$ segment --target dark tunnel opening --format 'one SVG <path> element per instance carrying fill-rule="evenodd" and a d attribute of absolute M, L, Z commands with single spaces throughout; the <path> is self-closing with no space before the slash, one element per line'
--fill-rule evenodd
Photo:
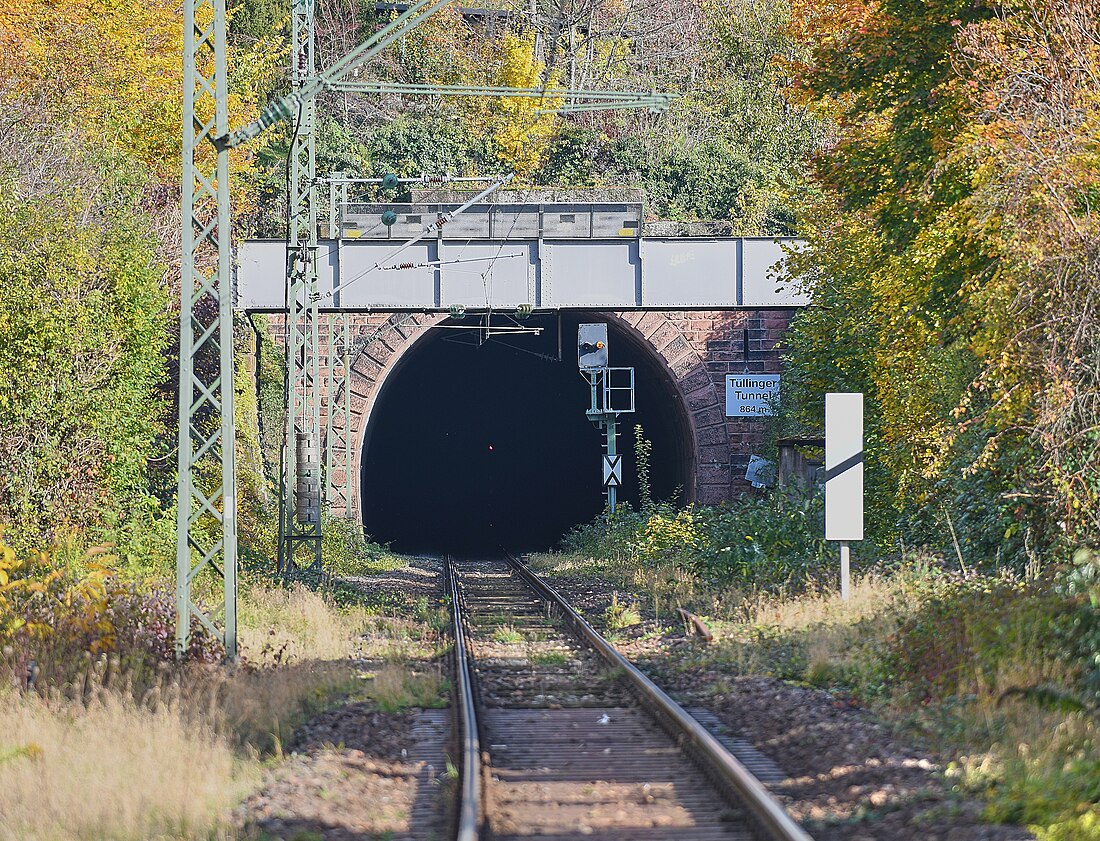
<path fill-rule="evenodd" d="M 541 334 L 483 336 L 480 317 L 445 321 L 410 347 L 386 380 L 376 400 L 365 439 L 361 479 L 364 526 L 370 537 L 399 551 L 468 554 L 544 549 L 554 545 L 571 526 L 593 519 L 604 507 L 601 467 L 603 434 L 584 414 L 589 404 L 589 387 L 577 368 L 576 335 L 579 322 L 607 320 L 590 314 L 565 313 L 528 318 L 522 326 L 543 328 Z M 636 413 L 620 415 L 618 451 L 625 454 L 621 498 L 638 505 L 638 485 L 634 452 L 636 423 L 652 443 L 650 482 L 655 499 L 668 499 L 688 493 L 693 459 L 690 426 L 675 384 L 655 351 L 611 321 L 609 328 L 610 365 L 636 368 Z M 510 319 L 495 319 L 494 326 L 515 325 Z"/>

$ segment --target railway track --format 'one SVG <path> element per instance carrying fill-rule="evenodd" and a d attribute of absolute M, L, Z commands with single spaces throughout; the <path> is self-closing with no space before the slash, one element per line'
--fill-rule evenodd
<path fill-rule="evenodd" d="M 461 841 L 490 838 L 494 841 L 593 839 L 612 841 L 749 841 L 811 841 L 744 764 L 601 637 L 551 587 L 515 559 L 467 562 L 447 560 L 445 574 L 453 608 L 459 727 L 462 741 L 462 775 L 457 838 Z"/>

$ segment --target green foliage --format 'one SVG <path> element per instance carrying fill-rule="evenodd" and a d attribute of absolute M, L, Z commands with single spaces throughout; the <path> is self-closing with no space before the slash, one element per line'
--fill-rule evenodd
<path fill-rule="evenodd" d="M 1082 814 L 1063 817 L 1052 824 L 1037 831 L 1036 836 L 1039 841 L 1096 841 L 1100 836 L 1100 810 L 1094 808 Z M 1039 784 L 1046 784 L 1045 780 Z"/>
<path fill-rule="evenodd" d="M 648 509 L 636 513 L 628 504 L 620 504 L 614 515 L 606 514 L 573 529 L 560 541 L 563 551 L 612 560 L 628 559 L 633 563 L 671 565 L 691 571 L 713 583 L 755 589 L 779 589 L 803 586 L 812 576 L 833 563 L 833 554 L 823 537 L 823 500 L 820 493 L 806 494 L 796 489 L 779 488 L 765 497 L 747 497 L 715 507 L 687 507 L 679 510 L 668 504 L 651 504 Z"/>
<path fill-rule="evenodd" d="M 287 11 L 283 4 L 270 0 L 234 0 L 228 4 L 230 19 L 230 36 L 234 41 L 249 44 L 259 43 L 271 37 L 284 22 L 287 16 Z"/>
<path fill-rule="evenodd" d="M 1051 590 L 1048 582 L 1027 582 L 1005 575 L 972 578 L 943 573 L 917 583 L 912 594 L 918 606 L 900 625 L 884 656 L 895 678 L 917 700 L 941 700 L 949 696 L 995 690 L 1000 673 L 1020 666 L 1014 659 L 1023 656 L 1055 662 L 1063 652 L 1056 630 L 1064 621 L 1068 607 L 1066 601 Z"/>
<path fill-rule="evenodd" d="M 394 557 L 387 547 L 374 543 L 367 539 L 358 523 L 346 518 L 326 514 L 323 523 L 322 552 L 322 561 L 327 573 L 338 576 L 359 576 L 369 574 L 377 569 L 392 567 Z"/>
<path fill-rule="evenodd" d="M 1036 830 L 1036 837 L 1042 841 L 1093 841 L 1100 836 L 1100 810 L 1096 805 L 1100 800 L 1100 747 L 1094 730 L 1078 717 L 1068 717 L 1053 737 L 1053 743 L 1037 756 L 1025 750 L 1017 752 L 1007 760 L 997 780 L 988 790 L 989 802 L 985 816 L 992 821 L 1028 825 Z"/>
<path fill-rule="evenodd" d="M 763 497 L 749 497 L 717 507 L 700 509 L 699 526 L 704 536 L 703 546 L 694 558 L 694 568 L 705 577 L 722 582 L 735 582 L 743 586 L 772 588 L 789 585 L 802 586 L 814 575 L 834 562 L 834 552 L 822 537 L 824 530 L 823 498 L 820 492 L 806 493 L 794 487 L 779 487 Z"/>
<path fill-rule="evenodd" d="M 537 176 L 541 182 L 565 187 L 578 186 L 590 186 L 600 181 L 597 157 L 605 152 L 608 142 L 607 137 L 596 131 L 572 123 L 566 122 L 561 125 L 557 134 L 547 150 L 547 156 Z"/>
<path fill-rule="evenodd" d="M 131 208 L 140 188 L 124 161 L 74 153 L 69 167 L 115 167 L 121 175 L 74 190 L 62 183 L 66 172 L 55 173 L 59 182 L 41 186 L 37 196 L 20 186 L 20 173 L 0 159 L 0 190 L 10 198 L 0 204 L 0 332 L 5 338 L 0 344 L 0 522 L 16 523 L 29 543 L 49 535 L 62 520 L 79 527 L 110 527 L 134 513 L 155 512 L 156 504 L 147 497 L 146 466 L 164 418 L 164 407 L 156 402 L 155 387 L 164 373 L 166 295 L 145 224 Z"/>
<path fill-rule="evenodd" d="M 266 315 L 256 314 L 251 317 L 251 325 L 256 337 L 257 367 L 254 384 L 250 386 L 255 392 L 256 418 L 265 474 L 269 483 L 276 484 L 279 479 L 280 454 L 285 433 L 285 398 L 286 378 L 285 351 L 276 344 L 269 329 L 269 320 Z"/>
<path fill-rule="evenodd" d="M 667 506 L 655 506 L 648 512 L 643 511 L 641 517 L 642 524 L 631 545 L 635 555 L 650 562 L 690 566 L 694 559 L 694 555 L 703 545 L 695 511 L 690 507 L 676 511 Z"/>
<path fill-rule="evenodd" d="M 1073 608 L 1058 627 L 1063 651 L 1063 656 L 1080 665 L 1082 676 L 1081 680 L 1083 687 L 1096 701 L 1100 703 L 1100 552 L 1087 548 L 1080 548 L 1073 554 L 1073 564 L 1061 583 L 1061 591 L 1072 599 Z"/>
<path fill-rule="evenodd" d="M 618 178 L 624 182 L 643 186 L 655 210 L 662 218 L 674 220 L 700 220 L 715 219 L 736 221 L 737 230 L 746 234 L 783 234 L 791 232 L 793 216 L 779 198 L 773 199 L 762 195 L 770 180 L 752 157 L 752 152 L 724 135 L 690 144 L 662 138 L 659 143 L 653 138 L 623 138 L 610 151 L 609 158 Z"/>
<path fill-rule="evenodd" d="M 444 116 L 429 116 L 403 115 L 388 123 L 365 128 L 362 141 L 365 155 L 373 172 L 392 172 L 401 177 L 415 177 L 423 173 L 436 174 L 449 172 L 477 174 L 498 172 L 501 166 L 496 160 L 488 137 L 474 127 Z"/>
<path fill-rule="evenodd" d="M 500 625 L 494 631 L 491 638 L 496 642 L 507 645 L 523 643 L 524 639 L 522 632 L 521 632 L 511 625 Z"/>
<path fill-rule="evenodd" d="M 605 627 L 609 630 L 614 631 L 640 624 L 642 620 L 637 603 L 627 604 L 620 603 L 617 592 L 612 595 L 611 603 L 605 608 L 603 615 Z"/>

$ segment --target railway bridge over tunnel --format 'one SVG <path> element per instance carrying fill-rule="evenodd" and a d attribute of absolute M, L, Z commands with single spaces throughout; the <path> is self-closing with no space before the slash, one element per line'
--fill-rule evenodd
<path fill-rule="evenodd" d="M 593 518 L 604 506 L 601 469 L 602 433 L 586 418 L 590 388 L 577 369 L 577 324 L 606 322 L 611 366 L 636 369 L 636 413 L 621 416 L 619 451 L 626 455 L 621 499 L 637 504 L 639 485 L 634 454 L 635 424 L 653 445 L 648 462 L 653 497 L 713 505 L 748 490 L 744 469 L 763 441 L 765 418 L 727 414 L 726 376 L 780 373 L 778 344 L 801 300 L 787 292 L 754 292 L 745 279 L 754 271 L 777 289 L 774 273 L 749 264 L 744 240 L 677 240 L 670 254 L 638 237 L 628 242 L 535 241 L 522 265 L 521 289 L 483 304 L 479 289 L 464 293 L 466 301 L 448 300 L 442 257 L 448 244 L 441 237 L 410 262 L 426 265 L 421 301 L 392 302 L 393 292 L 357 292 L 378 306 L 365 307 L 362 299 L 320 313 L 319 376 L 333 394 L 346 388 L 348 412 L 329 421 L 329 438 L 346 441 L 347 459 L 333 459 L 328 476 L 332 509 L 360 520 L 370 537 L 404 551 L 532 550 L 552 546 L 570 526 Z M 238 256 L 238 300 L 241 310 L 272 312 L 267 324 L 278 342 L 287 332 L 273 279 L 270 292 L 260 291 L 260 276 L 278 278 L 276 248 L 255 242 Z M 367 257 L 348 255 L 353 248 L 386 243 L 369 240 L 332 246 L 332 276 L 320 279 L 320 288 L 339 289 Z M 602 280 L 623 269 L 635 276 L 601 301 L 579 291 L 593 288 L 584 245 L 595 254 Z M 663 284 L 688 305 L 660 307 L 643 296 Z M 517 303 L 533 307 L 530 316 L 516 320 Z M 775 241 L 760 259 L 777 263 Z M 497 287 L 508 290 L 508 274 L 498 273 Z M 343 340 L 330 326 L 347 324 Z M 568 278 L 579 276 L 577 290 L 568 290 Z M 726 306 L 690 305 L 705 300 Z M 619 258 L 598 246 L 613 246 Z M 519 326 L 527 332 L 497 332 Z"/>

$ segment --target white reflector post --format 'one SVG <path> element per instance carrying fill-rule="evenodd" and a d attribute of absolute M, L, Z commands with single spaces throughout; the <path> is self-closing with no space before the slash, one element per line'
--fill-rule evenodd
<path fill-rule="evenodd" d="M 863 540 L 864 524 L 863 476 L 863 393 L 827 393 L 825 401 L 825 536 L 827 540 L 841 542 L 841 591 L 843 600 L 847 600 L 849 593 L 849 541 Z"/>
<path fill-rule="evenodd" d="M 826 473 L 825 523 L 826 540 L 857 541 L 863 539 L 863 393 L 828 393 L 826 397 L 825 420 L 825 467 Z"/>

